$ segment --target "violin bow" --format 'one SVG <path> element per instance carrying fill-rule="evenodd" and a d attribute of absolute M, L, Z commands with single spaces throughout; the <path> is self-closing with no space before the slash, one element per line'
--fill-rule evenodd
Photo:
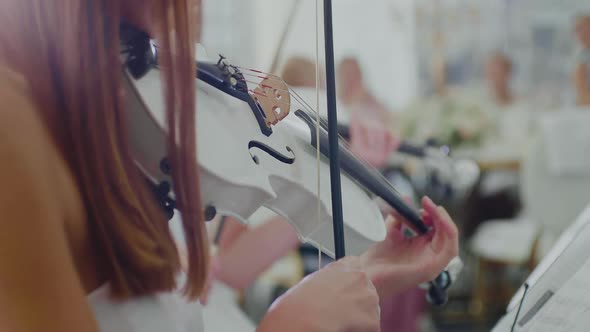
<path fill-rule="evenodd" d="M 281 59 L 285 43 L 293 24 L 295 18 L 301 3 L 301 0 L 294 0 L 288 17 L 287 22 L 282 32 L 280 40 L 278 45 L 275 51 L 272 64 L 269 73 L 273 74 L 277 74 L 278 67 L 280 59 Z"/>
<path fill-rule="evenodd" d="M 328 124 L 330 173 L 333 227 L 334 233 L 335 257 L 337 260 L 345 256 L 345 247 L 342 196 L 340 170 L 339 145 L 337 119 L 334 57 L 332 0 L 323 0 L 324 6 L 324 29 L 326 73 L 326 84 L 328 107 Z M 282 32 L 280 41 L 274 55 L 272 64 L 270 69 L 270 73 L 275 73 L 277 69 L 285 43 L 300 4 L 301 0 L 294 0 L 287 22 Z M 319 67 L 318 58 L 316 55 L 316 90 L 319 90 L 319 78 L 318 69 Z M 317 14 L 317 5 L 320 0 L 316 0 L 316 28 L 319 24 L 319 17 Z M 318 30 L 316 29 L 316 41 L 319 40 Z"/>
<path fill-rule="evenodd" d="M 345 256 L 345 248 L 342 197 L 340 168 L 339 147 L 337 117 L 336 94 L 335 69 L 334 60 L 333 24 L 332 0 L 324 0 L 324 28 L 325 50 L 326 85 L 327 101 L 328 129 L 330 164 L 330 174 L 332 209 L 333 227 L 334 233 L 335 259 L 337 260 Z M 319 90 L 319 85 L 315 87 Z"/>

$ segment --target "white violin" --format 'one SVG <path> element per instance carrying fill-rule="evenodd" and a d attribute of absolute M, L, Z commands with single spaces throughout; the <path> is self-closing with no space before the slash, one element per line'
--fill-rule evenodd
<path fill-rule="evenodd" d="M 217 214 L 232 216 L 245 222 L 258 208 L 265 207 L 282 216 L 292 224 L 302 241 L 312 244 L 330 256 L 335 257 L 335 244 L 330 181 L 328 134 L 305 101 L 300 98 L 278 77 L 232 65 L 223 57 L 216 63 L 198 63 L 197 106 L 198 161 L 201 173 L 201 189 L 206 218 L 211 219 Z M 129 60 L 123 72 L 130 116 L 132 146 L 138 165 L 149 180 L 161 190 L 167 210 L 174 209 L 173 185 L 166 157 L 166 139 L 164 102 L 161 96 L 162 87 L 157 62 L 157 47 L 153 45 L 146 34 L 132 29 L 125 32 L 125 49 Z M 375 198 L 380 197 L 404 216 L 414 230 L 421 234 L 428 231 L 417 212 L 407 205 L 395 190 L 379 173 L 353 156 L 342 143 L 337 150 L 341 163 L 342 203 L 346 254 L 359 255 L 372 244 L 386 239 L 386 229 L 383 217 Z M 447 301 L 444 291 L 451 283 L 448 273 L 443 273 L 437 281 L 431 283 L 430 298 L 439 305 Z"/>

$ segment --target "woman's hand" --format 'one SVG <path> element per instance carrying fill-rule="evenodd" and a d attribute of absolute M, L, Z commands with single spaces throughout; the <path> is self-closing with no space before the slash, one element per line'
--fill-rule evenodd
<path fill-rule="evenodd" d="M 361 113 L 357 111 L 352 113 L 350 127 L 350 148 L 353 153 L 374 167 L 379 168 L 384 167 L 392 154 L 398 147 L 400 143 L 399 137 L 395 136 L 387 126 L 388 122 L 383 120 L 381 116 L 367 112 Z"/>
<path fill-rule="evenodd" d="M 427 226 L 432 227 L 432 231 L 428 234 L 412 238 L 408 238 L 404 236 L 403 218 L 398 215 L 389 223 L 387 238 L 382 242 L 375 244 L 361 256 L 363 267 L 370 277 L 378 291 L 380 298 L 384 299 L 421 283 L 434 280 L 453 258 L 458 256 L 458 231 L 449 215 L 445 209 L 436 205 L 428 198 L 422 198 L 423 209 L 421 212 L 422 218 Z"/>
<path fill-rule="evenodd" d="M 259 332 L 273 331 L 346 332 L 367 332 L 380 331 L 380 316 L 379 299 L 375 288 L 366 273 L 362 271 L 361 260 L 357 257 L 346 257 L 307 277 L 281 297 L 274 303 L 258 328 Z"/>

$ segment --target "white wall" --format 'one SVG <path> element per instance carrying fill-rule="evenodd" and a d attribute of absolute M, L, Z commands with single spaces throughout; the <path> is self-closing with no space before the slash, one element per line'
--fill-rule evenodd
<path fill-rule="evenodd" d="M 413 32 L 414 28 L 412 0 L 333 0 L 336 63 L 344 56 L 356 56 L 360 61 L 371 89 L 394 110 L 412 100 L 416 94 L 416 64 L 414 58 Z M 234 63 L 263 70 L 269 70 L 289 15 L 295 1 L 301 1 L 285 44 L 282 61 L 293 55 L 302 55 L 315 60 L 315 12 L 316 0 L 203 0 L 204 8 L 204 28 L 203 43 L 210 57 L 222 53 L 230 58 Z M 320 21 L 320 40 L 321 50 L 320 57 L 323 64 L 323 15 Z M 324 2 L 319 0 L 321 10 Z"/>
<path fill-rule="evenodd" d="M 256 46 L 253 42 L 252 38 L 255 24 L 252 13 L 255 8 L 252 8 L 253 0 L 202 0 L 203 8 L 203 31 L 201 43 L 210 58 L 217 58 L 218 54 L 222 54 L 238 64 L 250 65 L 256 62 L 257 56 Z"/>
<path fill-rule="evenodd" d="M 418 90 L 416 32 L 414 8 L 418 2 L 425 2 L 428 7 L 433 0 L 334 0 L 336 61 L 347 55 L 357 56 L 360 60 L 371 88 L 379 98 L 395 109 L 413 100 L 417 94 Z M 282 32 L 294 2 L 299 1 L 301 4 L 286 43 L 282 60 L 291 55 L 302 55 L 315 58 L 315 8 L 316 0 L 204 0 L 205 23 L 203 41 L 211 57 L 221 52 L 238 65 L 269 70 Z M 540 52 L 532 46 L 531 25 L 552 25 L 555 20 L 560 27 L 557 32 L 565 37 L 556 39 L 560 44 L 563 39 L 571 38 L 571 15 L 581 11 L 590 12 L 590 2 L 581 0 L 478 0 L 477 4 L 481 7 L 479 31 L 464 30 L 469 37 L 481 40 L 479 53 L 484 54 L 506 44 L 517 63 L 517 89 L 523 94 L 532 86 L 543 80 L 533 75 L 548 66 L 538 59 Z M 576 45 L 564 43 L 555 46 L 559 51 L 555 57 L 562 58 Z M 509 18 L 501 18 L 506 4 L 510 4 Z M 447 3 L 464 3 L 472 0 L 438 0 Z M 560 79 L 559 85 L 569 85 L 569 77 Z M 509 43 L 502 33 L 510 33 Z M 323 48 L 319 58 L 324 59 Z M 550 64 L 560 63 L 549 59 Z M 556 76 L 549 72 L 548 78 Z M 317 0 L 322 7 L 324 1 Z M 323 37 L 319 42 L 323 47 Z"/>
<path fill-rule="evenodd" d="M 416 66 L 414 54 L 413 35 L 414 25 L 412 0 L 333 0 L 334 26 L 334 39 L 336 63 L 345 56 L 355 56 L 361 61 L 367 82 L 374 93 L 393 109 L 410 102 L 416 95 Z M 269 69 L 279 41 L 282 30 L 294 2 L 290 1 L 262 0 L 255 0 L 259 9 L 255 11 L 256 30 L 267 37 L 258 39 L 258 66 Z M 316 0 L 300 0 L 294 23 L 288 36 L 283 53 L 282 62 L 291 55 L 302 55 L 315 60 L 316 38 Z M 324 59 L 323 18 L 323 2 L 320 0 L 320 56 L 322 64 Z"/>

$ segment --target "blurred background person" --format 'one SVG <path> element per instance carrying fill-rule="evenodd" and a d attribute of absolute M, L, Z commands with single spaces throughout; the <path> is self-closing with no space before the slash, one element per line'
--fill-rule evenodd
<path fill-rule="evenodd" d="M 575 60 L 575 67 L 573 75 L 574 86 L 576 90 L 576 101 L 579 106 L 590 106 L 590 15 L 580 15 L 575 22 L 575 34 L 579 49 L 577 52 Z"/>
<path fill-rule="evenodd" d="M 294 56 L 289 58 L 284 66 L 280 76 L 290 87 L 299 87 L 316 88 L 316 64 L 311 60 L 302 56 Z M 320 88 L 325 90 L 325 83 L 322 75 L 320 75 Z"/>
<path fill-rule="evenodd" d="M 337 69 L 337 94 L 339 99 L 350 114 L 350 138 L 351 150 L 375 167 L 381 168 L 387 165 L 392 153 L 396 150 L 400 143 L 399 137 L 393 133 L 391 125 L 392 121 L 392 112 L 373 95 L 367 86 L 358 60 L 352 57 L 347 57 L 339 62 Z"/>
<path fill-rule="evenodd" d="M 480 149 L 481 153 L 503 158 L 519 160 L 523 157 L 529 140 L 531 136 L 532 120 L 526 99 L 517 97 L 512 87 L 512 83 L 514 75 L 512 61 L 504 52 L 495 51 L 487 59 L 483 68 L 487 91 L 486 96 L 479 101 L 488 119 L 487 133 L 482 141 Z M 519 170 L 511 167 L 491 167 L 485 170 L 476 191 L 468 203 L 468 210 L 464 232 L 469 235 L 483 222 L 494 219 L 515 217 L 519 213 L 521 206 L 519 195 Z"/>
<path fill-rule="evenodd" d="M 512 61 L 504 54 L 500 52 L 494 52 L 487 61 L 485 65 L 485 76 L 490 96 L 492 97 L 496 105 L 502 107 L 511 105 L 514 101 L 515 97 L 511 87 L 511 82 L 513 66 Z"/>
<path fill-rule="evenodd" d="M 373 167 L 380 168 L 385 167 L 392 153 L 396 150 L 400 142 L 399 137 L 393 133 L 391 126 L 391 113 L 369 90 L 364 81 L 360 65 L 356 59 L 348 57 L 341 61 L 337 67 L 337 92 L 339 115 L 339 121 L 350 126 L 350 150 Z M 311 103 L 315 100 L 316 72 L 316 66 L 314 62 L 304 57 L 295 56 L 288 59 L 283 68 L 281 76 L 285 82 L 303 96 L 306 101 Z M 325 101 L 325 93 L 321 93 L 320 113 L 326 116 L 327 112 L 327 105 Z M 325 90 L 324 78 L 320 78 L 320 89 Z"/>

